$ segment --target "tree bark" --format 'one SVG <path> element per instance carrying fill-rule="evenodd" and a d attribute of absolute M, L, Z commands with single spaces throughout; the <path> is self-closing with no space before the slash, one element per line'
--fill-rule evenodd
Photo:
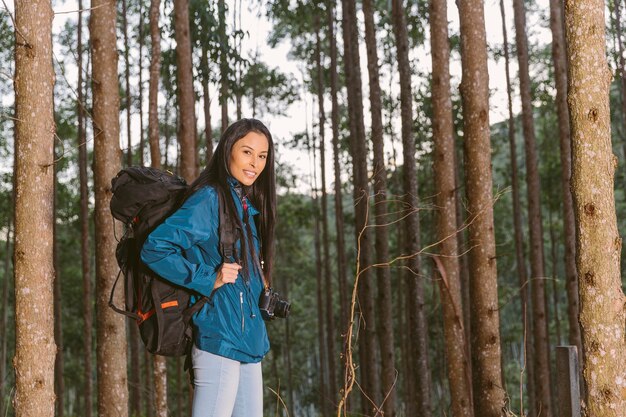
<path fill-rule="evenodd" d="M 439 284 L 443 313 L 445 345 L 451 404 L 451 414 L 456 417 L 473 417 L 471 382 L 468 341 L 465 337 L 457 241 L 456 202 L 455 147 L 453 132 L 452 104 L 450 95 L 449 48 L 446 0 L 430 0 L 430 19 L 432 62 L 432 89 L 434 153 L 433 166 L 435 177 L 437 215 L 437 238 L 440 243 L 440 256 L 437 265 L 441 265 Z"/>
<path fill-rule="evenodd" d="M 328 234 L 328 198 L 326 190 L 325 121 L 323 76 L 323 71 L 321 60 L 320 17 L 316 14 L 314 21 L 316 32 L 316 40 L 315 57 L 316 61 L 319 122 L 319 141 L 321 182 L 320 186 L 321 196 L 321 235 L 323 258 L 322 264 L 323 276 L 323 295 L 326 326 L 326 340 L 328 371 L 328 388 L 329 394 L 327 410 L 329 415 L 332 415 L 333 408 L 337 401 L 337 380 L 334 313 L 332 296 L 333 292 L 330 265 L 330 244 Z"/>
<path fill-rule="evenodd" d="M 387 171 L 385 165 L 381 93 L 379 77 L 379 65 L 374 17 L 374 9 L 371 0 L 363 0 L 363 9 L 365 24 L 365 35 L 368 65 L 370 110 L 371 114 L 371 138 L 374 157 L 373 172 L 373 180 L 375 216 L 375 239 L 376 263 L 384 264 L 390 261 L 389 255 L 388 230 L 385 225 L 388 221 L 387 214 Z M 386 399 L 383 406 L 384 416 L 392 417 L 396 415 L 396 392 L 395 388 L 396 376 L 396 370 L 394 350 L 393 315 L 393 307 L 391 285 L 391 272 L 389 267 L 380 265 L 376 270 L 376 276 L 378 283 L 378 301 L 379 309 L 377 325 L 381 354 L 381 396 Z"/>
<path fill-rule="evenodd" d="M 534 356 L 534 365 L 536 396 L 535 411 L 547 417 L 553 416 L 551 396 L 551 384 L 545 382 L 550 381 L 550 365 L 548 323 L 548 312 L 546 302 L 543 232 L 540 197 L 540 183 L 534 126 L 528 56 L 528 43 L 526 33 L 526 22 L 524 5 L 522 0 L 513 0 L 515 24 L 516 46 L 519 65 L 520 91 L 522 106 L 522 123 L 525 147 L 530 251 L 530 259 L 531 273 L 530 278 L 532 305 Z"/>
<path fill-rule="evenodd" d="M 144 84 L 143 79 L 143 61 L 144 63 L 143 49 L 145 40 L 145 36 L 143 31 L 144 27 L 143 1 L 138 1 L 139 14 L 139 26 L 138 30 L 139 46 L 139 56 L 140 58 L 138 63 L 139 67 L 138 80 L 138 101 L 139 123 L 140 127 L 139 134 L 139 147 L 138 151 L 139 157 L 139 165 L 144 167 L 144 153 L 145 143 L 144 139 L 145 135 L 144 129 L 143 106 L 143 88 Z"/>
<path fill-rule="evenodd" d="M 413 132 L 413 108 L 412 99 L 411 66 L 408 55 L 409 49 L 405 10 L 402 0 L 392 0 L 392 22 L 397 51 L 397 57 L 400 82 L 401 122 L 403 153 L 403 190 L 405 194 L 404 202 L 408 212 L 415 211 L 406 218 L 406 228 L 407 232 L 405 249 L 411 257 L 408 263 L 409 291 L 411 295 L 409 331 L 412 342 L 413 355 L 416 359 L 417 399 L 419 415 L 425 417 L 432 416 L 430 392 L 430 372 L 427 337 L 428 327 L 426 320 L 425 302 L 423 282 L 419 272 L 421 267 L 418 253 L 420 249 L 420 227 L 418 213 L 418 194 L 417 171 L 415 156 L 415 138 Z"/>
<path fill-rule="evenodd" d="M 510 155 L 514 232 L 516 259 L 521 306 L 521 314 L 523 322 L 524 336 L 524 363 L 527 376 L 526 391 L 528 395 L 529 404 L 528 417 L 535 417 L 535 390 L 533 350 L 532 345 L 532 333 L 530 329 L 530 317 L 528 309 L 528 276 L 524 251 L 524 240 L 522 224 L 522 215 L 520 199 L 517 159 L 517 151 L 515 125 L 515 117 L 513 113 L 512 90 L 510 72 L 510 59 L 504 0 L 500 0 L 504 46 L 505 68 L 508 104 L 508 134 Z M 523 405 L 519 410 L 523 411 Z"/>
<path fill-rule="evenodd" d="M 96 251 L 97 335 L 98 417 L 126 417 L 128 413 L 127 363 L 125 318 L 108 307 L 109 297 L 118 269 L 115 257 L 116 243 L 114 236 L 115 224 L 110 214 L 109 207 L 111 194 L 110 181 L 120 169 L 119 128 L 119 91 L 117 67 L 118 61 L 115 31 L 111 30 L 116 24 L 116 9 L 114 0 L 91 0 L 90 35 L 92 47 L 92 80 L 93 102 L 95 214 Z M 118 290 L 114 302 L 120 306 L 123 302 L 123 292 Z"/>
<path fill-rule="evenodd" d="M 151 166 L 157 168 L 161 168 L 160 136 L 159 131 L 158 102 L 158 93 L 161 63 L 161 49 L 160 47 L 161 37 L 159 25 L 159 14 L 160 0 L 151 0 L 149 13 L 150 19 L 151 49 L 150 71 L 149 90 L 149 113 L 148 128 L 151 162 Z"/>
<path fill-rule="evenodd" d="M 361 272 L 356 283 L 359 296 L 362 327 L 359 332 L 359 366 L 361 370 L 361 384 L 363 388 L 362 406 L 364 414 L 369 414 L 371 401 L 377 407 L 380 403 L 380 391 L 376 368 L 376 330 L 371 279 L 371 273 L 366 268 L 371 265 L 371 247 L 370 234 L 366 227 L 367 223 L 369 199 L 367 160 L 367 148 L 366 150 L 361 78 L 356 6 L 355 0 L 342 0 L 342 17 L 344 45 L 344 61 L 347 89 L 350 132 L 350 151 L 353 163 L 353 196 L 355 204 L 355 239 L 357 243 L 358 257 L 358 268 Z"/>
<path fill-rule="evenodd" d="M 340 330 L 341 334 L 345 334 L 348 327 L 348 301 L 347 278 L 347 265 L 345 249 L 343 202 L 343 194 L 339 158 L 340 154 L 339 141 L 339 116 L 337 68 L 337 48 L 335 38 L 335 17 L 334 0 L 329 0 L 327 4 L 327 13 L 328 35 L 330 46 L 330 78 L 331 110 L 332 141 L 333 151 L 334 185 L 334 202 L 336 235 L 337 269 L 337 276 L 339 292 L 340 316 Z"/>
<path fill-rule="evenodd" d="M 178 139 L 181 149 L 181 175 L 189 184 L 197 177 L 196 166 L 196 133 L 195 100 L 193 85 L 191 46 L 189 27 L 189 0 L 174 0 L 176 50 L 177 64 L 177 84 L 178 100 L 180 108 Z"/>
<path fill-rule="evenodd" d="M 16 352 L 13 362 L 16 378 L 14 405 L 16 417 L 53 417 L 55 412 L 54 369 L 56 347 L 54 338 L 53 285 L 54 278 L 53 255 L 53 172 L 55 124 L 53 114 L 53 98 L 54 74 L 52 63 L 52 25 L 53 13 L 50 1 L 40 0 L 15 2 L 15 75 L 14 82 L 16 115 L 15 166 L 15 340 Z"/>
<path fill-rule="evenodd" d="M 153 355 L 154 372 L 155 390 L 155 399 L 156 417 L 168 417 L 167 396 L 167 365 L 165 356 Z"/>
<path fill-rule="evenodd" d="M 609 91 L 612 76 L 606 61 L 604 0 L 566 0 L 565 7 L 569 89 L 568 99 L 572 137 L 572 186 L 577 229 L 577 268 L 579 275 L 580 319 L 585 357 L 583 375 L 587 387 L 584 413 L 585 417 L 622 417 L 626 406 L 626 337 L 624 324 L 626 320 L 626 298 L 623 293 L 620 271 L 620 257 L 622 241 L 617 228 L 614 193 L 614 174 L 618 159 L 612 153 L 610 122 Z"/>
<path fill-rule="evenodd" d="M 127 166 L 132 166 L 133 164 L 131 129 L 131 106 L 130 83 L 130 70 L 129 49 L 130 49 L 128 37 L 127 8 L 127 0 L 121 0 L 122 4 L 122 26 L 124 45 L 124 60 L 125 68 L 124 72 L 125 84 L 124 105 L 126 110 L 126 130 L 127 138 L 126 161 Z"/>
<path fill-rule="evenodd" d="M 83 344 L 84 354 L 83 389 L 84 403 L 83 416 L 92 417 L 93 401 L 92 397 L 93 385 L 92 375 L 93 315 L 93 297 L 91 269 L 90 222 L 87 159 L 87 142 L 85 128 L 85 105 L 83 95 L 84 88 L 83 83 L 83 68 L 82 57 L 83 53 L 82 28 L 82 0 L 78 2 L 77 55 L 78 79 L 77 86 L 77 114 L 78 128 L 77 132 L 78 152 L 78 161 L 80 188 L 80 212 L 79 216 L 81 232 L 81 258 L 83 295 Z"/>
<path fill-rule="evenodd" d="M 493 213 L 488 81 L 487 56 L 483 1 L 460 0 L 458 4 L 460 17 L 462 65 L 462 80 L 461 89 L 463 108 L 467 205 L 469 216 L 469 233 L 470 293 L 472 298 L 471 321 L 471 335 L 472 369 L 475 415 L 489 417 L 502 416 L 505 403 L 504 391 L 501 385 L 502 382 L 496 259 Z"/>

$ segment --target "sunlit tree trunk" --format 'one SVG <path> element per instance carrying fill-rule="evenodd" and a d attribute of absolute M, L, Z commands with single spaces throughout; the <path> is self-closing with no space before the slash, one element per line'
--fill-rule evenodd
<path fill-rule="evenodd" d="M 372 0 L 363 0 L 363 10 L 365 22 L 365 37 L 367 52 L 369 83 L 369 94 L 372 126 L 371 131 L 372 145 L 374 156 L 373 172 L 374 206 L 376 228 L 375 237 L 376 262 L 382 264 L 390 261 L 389 255 L 388 230 L 384 224 L 388 222 L 387 213 L 387 185 L 383 137 L 382 107 L 381 92 L 379 78 L 379 65 L 376 36 L 376 30 Z M 378 267 L 375 272 L 378 283 L 378 303 L 379 309 L 377 325 L 381 354 L 381 391 L 382 398 L 386 398 L 383 408 L 384 416 L 395 416 L 396 394 L 395 386 L 396 378 L 396 371 L 394 349 L 393 314 L 394 306 L 391 298 L 391 272 L 389 267 Z"/>
<path fill-rule="evenodd" d="M 428 354 L 426 313 L 423 280 L 419 273 L 421 267 L 418 253 L 420 249 L 420 227 L 418 215 L 416 211 L 406 217 L 406 240 L 405 251 L 412 256 L 408 261 L 409 274 L 409 291 L 411 296 L 409 331 L 412 349 L 412 354 L 416 359 L 415 378 L 417 378 L 417 400 L 419 415 L 426 417 L 431 416 L 430 379 L 430 368 Z M 415 138 L 413 132 L 413 115 L 411 69 L 408 53 L 409 53 L 408 37 L 404 6 L 402 0 L 392 0 L 392 20 L 397 52 L 398 67 L 400 82 L 401 122 L 403 153 L 403 190 L 405 194 L 406 211 L 418 210 L 418 194 L 417 171 L 415 156 Z"/>
<path fill-rule="evenodd" d="M 583 375 L 587 387 L 584 413 L 585 417 L 612 417 L 623 416 L 626 409 L 626 299 L 623 294 L 620 270 L 620 257 L 622 241 L 617 226 L 614 192 L 614 174 L 618 160 L 612 153 L 609 99 L 609 90 L 612 76 L 606 61 L 604 0 L 565 0 L 565 26 L 567 39 L 568 77 L 568 99 L 572 137 L 572 188 L 577 229 L 577 268 L 579 276 L 580 319 L 585 357 Z"/>
<path fill-rule="evenodd" d="M 501 417 L 505 403 L 505 394 L 501 384 L 501 360 L 495 241 L 494 231 L 492 186 L 487 55 L 483 1 L 459 0 L 462 63 L 462 79 L 461 90 L 463 105 L 465 152 L 465 172 L 469 229 L 470 292 L 471 296 L 471 339 L 472 369 L 475 415 L 483 417 Z"/>
<path fill-rule="evenodd" d="M 321 180 L 319 187 L 321 194 L 321 213 L 321 238 L 323 257 L 322 263 L 323 279 L 323 293 L 326 330 L 326 340 L 328 371 L 328 384 L 329 396 L 326 408 L 331 415 L 337 400 L 338 393 L 337 386 L 336 354 L 335 341 L 335 327 L 333 303 L 332 297 L 333 291 L 330 263 L 330 244 L 328 234 L 328 198 L 326 190 L 325 129 L 326 120 L 324 106 L 323 68 L 321 62 L 320 17 L 316 14 L 314 21 L 316 32 L 316 43 L 315 54 L 317 74 L 317 82 L 319 125 L 320 174 Z"/>
<path fill-rule="evenodd" d="M 516 260 L 516 266 L 518 278 L 524 334 L 524 357 L 525 371 L 527 375 L 526 386 L 530 406 L 528 412 L 528 417 L 534 417 L 535 391 L 534 367 L 531 325 L 528 307 L 528 295 L 529 291 L 527 267 L 524 252 L 524 238 L 522 224 L 522 213 L 520 200 L 519 185 L 515 123 L 515 117 L 513 113 L 512 89 L 510 73 L 510 59 L 504 0 L 500 0 L 500 6 L 502 21 L 502 27 L 504 44 L 505 71 L 507 86 L 508 110 L 508 133 L 510 156 L 513 212 L 514 233 Z"/>
<path fill-rule="evenodd" d="M 167 396 L 167 365 L 165 356 L 153 355 L 155 390 L 155 399 L 156 417 L 168 417 Z"/>
<path fill-rule="evenodd" d="M 131 104 L 130 81 L 130 65 L 129 54 L 130 46 L 128 37 L 127 6 L 127 0 L 121 0 L 122 6 L 122 28 L 124 44 L 124 60 L 125 68 L 124 73 L 125 85 L 124 104 L 126 112 L 126 130 L 127 138 L 126 161 L 126 166 L 132 166 L 133 162 L 131 134 Z"/>
<path fill-rule="evenodd" d="M 439 285 L 443 312 L 445 345 L 452 415 L 456 417 L 472 417 L 473 413 L 468 342 L 465 337 L 457 241 L 456 200 L 455 151 L 450 90 L 449 53 L 447 13 L 446 0 L 430 0 L 430 20 L 432 63 L 432 75 L 433 134 L 434 146 L 433 168 L 435 176 L 436 196 L 436 204 L 438 208 L 437 227 L 437 239 L 440 243 L 440 260 L 437 264 L 441 266 Z"/>
<path fill-rule="evenodd" d="M 77 117 L 78 127 L 77 132 L 78 164 L 80 188 L 80 212 L 79 217 L 81 233 L 81 256 L 83 299 L 83 347 L 84 353 L 83 384 L 82 391 L 84 399 L 83 416 L 92 417 L 93 401 L 92 395 L 93 387 L 92 373 L 93 317 L 93 288 L 91 272 L 90 221 L 87 161 L 87 141 L 85 129 L 85 111 L 83 69 L 82 13 L 83 1 L 78 1 L 77 52 L 78 80 L 77 85 Z"/>
<path fill-rule="evenodd" d="M 180 146 L 181 167 L 180 174 L 189 184 L 197 177 L 196 167 L 196 139 L 195 97 L 193 83 L 191 45 L 189 26 L 189 0 L 175 0 L 174 3 L 177 68 L 177 85 L 178 101 L 180 105 L 178 139 Z"/>
<path fill-rule="evenodd" d="M 116 9 L 114 0 L 91 0 L 90 36 L 92 49 L 92 80 L 93 102 L 95 214 L 96 252 L 97 338 L 98 412 L 99 417 L 124 417 L 128 416 L 127 358 L 125 318 L 108 307 L 109 297 L 118 269 L 115 257 L 116 243 L 114 229 L 115 225 L 109 209 L 110 197 L 110 182 L 120 169 L 119 128 L 119 91 L 117 67 L 118 59 L 115 31 L 111 30 L 116 25 Z M 119 290 L 114 301 L 118 306 L 123 304 L 123 291 Z"/>
<path fill-rule="evenodd" d="M 355 238 L 357 242 L 359 268 L 363 271 L 358 278 L 358 289 L 361 320 L 365 325 L 360 327 L 359 336 L 359 364 L 363 394 L 363 412 L 368 415 L 372 406 L 371 401 L 376 405 L 380 404 L 380 394 L 378 375 L 376 369 L 376 321 L 374 313 L 371 274 L 366 268 L 372 263 L 370 234 L 366 228 L 369 202 L 367 156 L 363 111 L 363 106 L 358 35 L 356 7 L 356 0 L 342 0 L 342 19 L 344 46 L 344 61 L 347 89 L 350 132 L 350 150 L 353 163 L 353 195 L 355 207 Z"/>
<path fill-rule="evenodd" d="M 339 293 L 340 317 L 340 331 L 342 335 L 346 333 L 348 325 L 348 313 L 347 268 L 345 249 L 343 203 L 342 201 L 343 195 L 339 158 L 340 154 L 339 141 L 339 116 L 337 68 L 337 50 L 335 38 L 335 15 L 334 0 L 329 0 L 327 4 L 327 13 L 328 35 L 330 46 L 330 89 L 332 107 L 331 112 L 332 140 L 333 152 L 334 182 L 334 199 L 336 234 L 337 268 L 337 274 Z"/>
<path fill-rule="evenodd" d="M 157 168 L 161 168 L 161 161 L 158 108 L 158 93 L 161 63 L 161 49 L 160 47 L 161 37 L 159 25 L 159 14 L 160 0 L 151 0 L 149 14 L 150 18 L 151 50 L 150 69 L 149 92 L 148 132 L 151 160 L 151 166 Z"/>
<path fill-rule="evenodd" d="M 534 355 L 535 397 L 535 412 L 547 417 L 553 415 L 551 397 L 549 341 L 547 300 L 545 286 L 545 265 L 541 208 L 540 197 L 540 183 L 534 126 L 534 119 L 532 103 L 528 56 L 528 43 L 526 33 L 526 22 L 524 5 L 522 0 L 513 0 L 515 22 L 516 46 L 519 65 L 520 91 L 522 106 L 522 123 L 525 147 L 530 253 L 530 280 L 532 307 Z"/>
<path fill-rule="evenodd" d="M 54 334 L 53 283 L 54 279 L 53 256 L 53 187 L 54 175 L 53 154 L 55 127 L 53 112 L 53 99 L 54 73 L 52 65 L 52 25 L 53 13 L 50 1 L 41 0 L 15 2 L 15 76 L 14 80 L 15 102 L 15 266 L 15 340 L 16 352 L 13 362 L 16 378 L 14 404 L 16 417 L 53 417 L 55 412 L 54 370 L 56 348 Z"/>

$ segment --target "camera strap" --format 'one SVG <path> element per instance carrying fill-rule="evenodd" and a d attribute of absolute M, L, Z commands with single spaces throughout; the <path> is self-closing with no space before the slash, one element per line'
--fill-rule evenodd
<path fill-rule="evenodd" d="M 254 261 L 254 264 L 260 275 L 264 288 L 269 288 L 264 276 L 262 261 L 260 261 L 260 256 L 256 249 L 254 243 L 251 238 L 253 237 L 252 231 L 249 223 L 250 221 L 248 213 L 248 200 L 246 196 L 243 196 L 242 201 L 243 210 L 244 214 L 244 226 L 246 229 L 246 233 L 250 238 L 249 245 L 251 249 L 251 254 Z"/>

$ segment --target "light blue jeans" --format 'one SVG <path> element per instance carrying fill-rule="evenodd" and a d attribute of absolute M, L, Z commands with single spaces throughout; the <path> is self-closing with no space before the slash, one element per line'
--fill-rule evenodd
<path fill-rule="evenodd" d="M 200 350 L 194 346 L 192 350 L 192 359 L 195 385 L 192 412 L 192 417 L 263 417 L 263 388 L 261 363 L 243 363 Z"/>

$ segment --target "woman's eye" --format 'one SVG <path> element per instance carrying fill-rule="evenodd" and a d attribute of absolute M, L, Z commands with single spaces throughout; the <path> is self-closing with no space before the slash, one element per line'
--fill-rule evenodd
<path fill-rule="evenodd" d="M 267 159 L 267 155 L 260 155 L 260 158 L 263 159 Z"/>

